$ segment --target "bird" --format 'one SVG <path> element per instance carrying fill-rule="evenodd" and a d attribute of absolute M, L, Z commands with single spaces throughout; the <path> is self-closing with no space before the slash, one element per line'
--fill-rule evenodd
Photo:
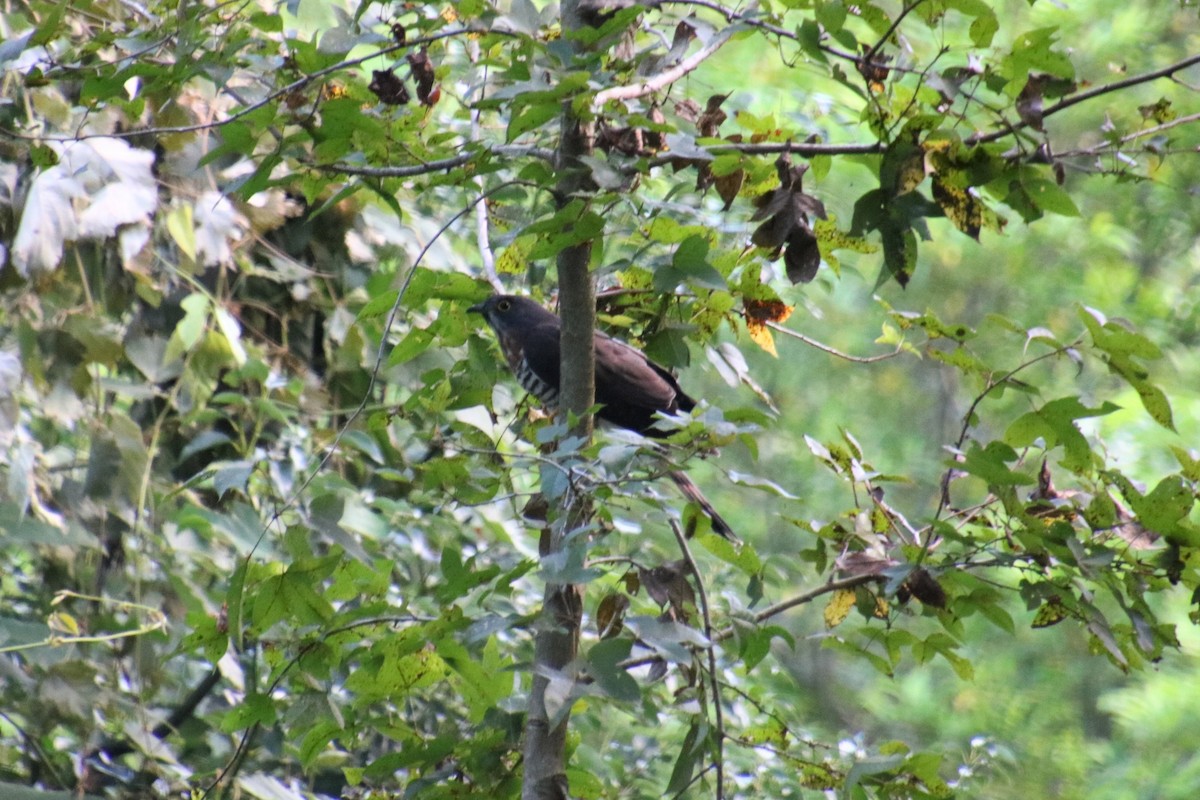
<path fill-rule="evenodd" d="M 667 433 L 655 426 L 659 415 L 692 411 L 696 405 L 695 400 L 685 393 L 674 376 L 631 345 L 596 330 L 595 335 L 595 401 L 600 407 L 596 415 L 603 421 L 650 438 L 663 438 Z M 481 314 L 495 333 L 508 365 L 522 387 L 553 411 L 557 408 L 560 392 L 561 319 L 528 297 L 499 294 L 469 308 L 470 312 Z M 687 474 L 678 469 L 667 473 L 687 499 L 695 503 L 710 518 L 713 531 L 735 543 L 739 541 L 731 528 Z"/>

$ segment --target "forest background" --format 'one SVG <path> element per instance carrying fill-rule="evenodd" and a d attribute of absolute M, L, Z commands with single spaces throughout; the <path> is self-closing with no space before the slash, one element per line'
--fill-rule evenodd
<path fill-rule="evenodd" d="M 840 2 L 486 3 L 11 3 L 0 17 L 0 262 L 0 494 L 0 791 L 9 796 L 313 796 L 623 796 L 1193 798 L 1200 783 L 1197 607 L 1200 233 L 1200 13 L 1191 2 Z M 466 308 L 500 288 L 571 308 L 593 307 L 601 325 L 671 367 L 704 406 L 674 434 L 674 451 L 747 544 L 729 547 L 660 480 L 663 458 L 641 441 L 601 430 L 592 441 L 536 413 L 502 365 L 492 334 Z M 541 662 L 542 602 L 579 597 L 578 648 L 559 669 Z M 539 743 L 527 726 L 541 711 L 564 737 Z"/>

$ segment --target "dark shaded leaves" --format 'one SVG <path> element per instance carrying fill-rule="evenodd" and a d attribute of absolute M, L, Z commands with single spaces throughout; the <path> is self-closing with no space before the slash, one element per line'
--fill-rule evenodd
<path fill-rule="evenodd" d="M 826 217 L 824 205 L 820 200 L 803 192 L 802 177 L 807 170 L 807 163 L 793 167 L 789 156 L 785 153 L 775 162 L 780 182 L 779 188 L 759 196 L 754 203 L 758 209 L 752 217 L 752 221 L 763 221 L 752 235 L 751 240 L 756 245 L 772 251 L 772 260 L 784 254 L 787 274 L 792 283 L 807 283 L 814 278 L 820 263 L 820 251 L 809 221 L 810 214 L 822 219 Z"/>
<path fill-rule="evenodd" d="M 427 50 L 423 48 L 420 52 L 408 54 L 406 58 L 411 70 L 411 76 L 415 83 L 418 100 L 424 105 L 431 106 L 437 103 L 440 98 L 440 91 L 435 85 L 435 74 L 433 65 L 428 55 Z"/>
<path fill-rule="evenodd" d="M 408 103 L 410 99 L 409 93 L 402 79 L 395 75 L 392 70 L 377 70 L 372 72 L 372 80 L 368 86 L 369 90 L 378 97 L 381 102 L 388 105 L 403 105 Z"/>

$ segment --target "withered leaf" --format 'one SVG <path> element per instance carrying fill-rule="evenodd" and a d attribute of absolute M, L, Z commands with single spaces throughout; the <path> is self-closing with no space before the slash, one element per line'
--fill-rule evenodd
<path fill-rule="evenodd" d="M 693 589 L 687 579 L 688 565 L 682 559 L 649 569 L 639 569 L 640 581 L 652 599 L 661 606 L 669 606 L 679 619 L 687 619 L 686 607 L 695 604 Z"/>
<path fill-rule="evenodd" d="M 717 137 L 719 127 L 727 118 L 726 113 L 721 110 L 721 105 L 730 95 L 713 95 L 709 97 L 704 112 L 700 114 L 697 120 L 697 127 L 701 137 Z"/>
<path fill-rule="evenodd" d="M 1160 98 L 1156 103 L 1138 106 L 1139 113 L 1145 121 L 1152 119 L 1155 123 L 1162 124 L 1174 120 L 1178 115 L 1171 106 L 1171 101 L 1166 98 Z"/>
<path fill-rule="evenodd" d="M 633 156 L 645 152 L 643 133 L 641 129 L 629 127 L 613 127 L 601 119 L 597 125 L 595 139 L 595 146 L 606 153 L 614 150 L 628 156 Z"/>
<path fill-rule="evenodd" d="M 676 102 L 674 106 L 674 110 L 677 116 L 686 121 L 695 123 L 699 118 L 701 111 L 698 104 L 692 98 L 688 98 L 681 101 Z"/>
<path fill-rule="evenodd" d="M 411 99 L 402 79 L 390 70 L 375 70 L 372 74 L 372 80 L 368 86 L 369 90 L 378 97 L 381 102 L 388 105 L 404 105 Z"/>
<path fill-rule="evenodd" d="M 784 258 L 786 273 L 792 284 L 811 282 L 815 277 L 820 265 L 821 257 L 818 241 L 805 219 L 802 224 L 796 226 L 788 236 L 784 253 Z"/>
<path fill-rule="evenodd" d="M 716 178 L 714 182 L 717 192 L 724 202 L 723 211 L 728 211 L 736 198 L 744 182 L 746 172 L 740 168 L 732 172 Z"/>
<path fill-rule="evenodd" d="M 655 152 L 663 150 L 666 145 L 665 136 L 661 131 L 647 130 L 644 135 L 645 146 L 649 150 Z M 655 103 L 647 114 L 650 122 L 656 125 L 661 125 L 666 123 L 666 118 L 659 106 Z"/>
<path fill-rule="evenodd" d="M 1043 83 L 1041 76 L 1031 75 L 1017 97 L 1016 108 L 1019 117 L 1027 125 L 1038 131 L 1045 130 L 1042 123 L 1043 105 Z"/>
<path fill-rule="evenodd" d="M 783 323 L 790 315 L 795 308 L 777 300 L 744 300 L 745 319 L 748 332 L 752 340 L 764 350 L 772 355 L 777 356 L 773 336 L 768 326 L 768 322 Z"/>
<path fill-rule="evenodd" d="M 596 623 L 599 635 L 601 639 L 611 638 L 619 635 L 623 628 L 623 621 L 624 615 L 629 606 L 629 600 L 626 595 L 614 592 L 608 594 L 601 600 L 596 613 Z"/>
<path fill-rule="evenodd" d="M 863 44 L 861 48 L 862 58 L 857 61 L 856 66 L 859 73 L 867 82 L 870 90 L 877 94 L 885 90 L 884 82 L 888 79 L 890 71 L 886 64 L 891 60 L 891 56 L 880 53 Z"/>
<path fill-rule="evenodd" d="M 758 197 L 755 202 L 758 209 L 752 217 L 752 221 L 763 221 L 750 237 L 753 244 L 773 251 L 772 260 L 784 255 L 788 277 L 794 283 L 811 281 L 815 276 L 820 263 L 819 248 L 809 222 L 810 214 L 822 219 L 826 217 L 824 205 L 820 200 L 802 190 L 802 176 L 808 169 L 807 163 L 793 167 L 789 156 L 785 153 L 775 162 L 781 186 Z"/>
<path fill-rule="evenodd" d="M 691 41 L 696 38 L 696 29 L 685 20 L 679 22 L 675 29 L 671 48 L 661 64 L 671 66 L 682 60 Z"/>
<path fill-rule="evenodd" d="M 404 44 L 407 36 L 405 26 L 399 23 L 393 23 L 390 28 L 392 37 L 396 44 Z"/>
<path fill-rule="evenodd" d="M 935 578 L 925 568 L 918 568 L 911 573 L 898 590 L 897 597 L 902 602 L 906 602 L 909 596 L 914 597 L 925 605 L 938 608 L 945 608 L 947 601 L 946 593 Z"/>
<path fill-rule="evenodd" d="M 852 589 L 841 589 L 833 593 L 823 612 L 823 616 L 826 627 L 831 629 L 839 625 L 846 619 L 856 603 L 856 592 Z"/>
<path fill-rule="evenodd" d="M 423 105 L 432 106 L 440 96 L 440 91 L 435 97 L 435 73 L 433 65 L 426 49 L 422 48 L 419 52 L 407 54 L 406 59 L 410 66 L 412 78 L 416 84 L 416 90 L 418 99 Z"/>
<path fill-rule="evenodd" d="M 851 551 L 839 556 L 835 563 L 839 572 L 848 577 L 854 577 L 868 575 L 882 575 L 887 570 L 897 565 L 897 561 L 886 556 L 862 551 Z"/>
<path fill-rule="evenodd" d="M 1017 113 L 1023 122 L 1038 131 L 1043 131 L 1042 119 L 1044 100 L 1061 97 L 1075 91 L 1077 87 L 1075 81 L 1044 73 L 1030 73 L 1025 84 L 1017 98 Z"/>

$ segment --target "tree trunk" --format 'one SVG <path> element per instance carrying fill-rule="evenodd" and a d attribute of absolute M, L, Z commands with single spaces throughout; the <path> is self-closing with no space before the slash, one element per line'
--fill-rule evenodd
<path fill-rule="evenodd" d="M 578 586 L 547 583 L 535 643 L 534 668 L 525 734 L 522 800 L 566 800 L 568 793 L 565 750 L 582 614 L 582 593 Z M 595 286 L 588 269 L 592 249 L 589 241 L 563 250 L 557 257 L 560 316 L 562 320 L 560 378 L 560 410 L 579 416 L 571 431 L 585 440 L 591 438 L 592 418 L 586 412 L 594 403 L 594 370 Z M 573 113 L 568 102 L 564 107 L 557 163 L 561 174 L 556 191 L 560 208 L 578 195 L 589 183 L 579 156 L 591 153 L 591 129 Z M 586 499 L 569 490 L 552 522 L 543 557 L 561 551 L 566 534 L 587 522 Z M 562 3 L 562 29 L 567 33 L 579 26 L 576 0 L 567 0 Z"/>

